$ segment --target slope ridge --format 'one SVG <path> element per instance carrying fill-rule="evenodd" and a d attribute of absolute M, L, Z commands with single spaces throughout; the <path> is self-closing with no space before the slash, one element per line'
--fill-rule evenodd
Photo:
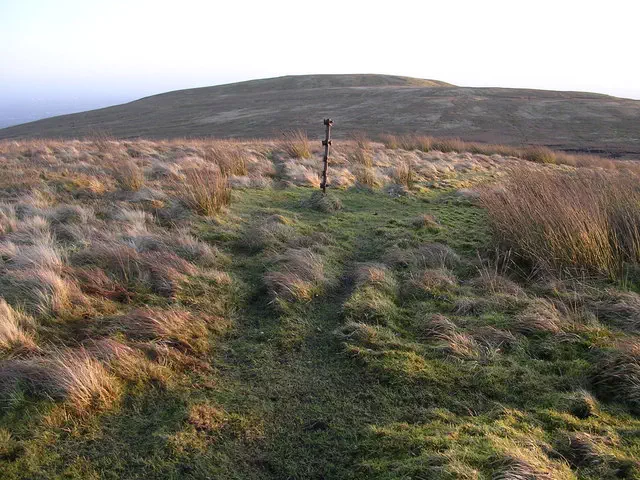
<path fill-rule="evenodd" d="M 262 138 L 280 135 L 283 130 L 301 128 L 311 133 L 322 131 L 321 118 L 331 116 L 336 122 L 336 137 L 347 136 L 354 132 L 364 131 L 371 135 L 383 133 L 416 133 L 428 135 L 461 137 L 466 140 L 511 144 L 541 144 L 560 149 L 592 152 L 631 157 L 640 155 L 640 136 L 636 127 L 640 118 L 640 101 L 582 92 L 566 92 L 523 89 L 458 87 L 443 82 L 387 75 L 305 75 L 273 78 L 163 93 L 113 107 L 51 118 L 0 130 L 0 139 L 31 138 L 37 137 L 72 138 L 87 136 L 97 131 L 104 131 L 121 138 L 166 138 L 185 137 Z"/>

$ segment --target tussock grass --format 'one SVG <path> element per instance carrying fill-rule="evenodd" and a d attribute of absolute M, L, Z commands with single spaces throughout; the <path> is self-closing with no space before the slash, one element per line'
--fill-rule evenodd
<path fill-rule="evenodd" d="M 16 245 L 11 242 L 0 244 L 0 254 L 3 258 L 3 262 L 5 267 L 12 270 L 22 270 L 32 268 L 42 268 L 55 271 L 59 271 L 64 263 L 62 258 L 58 250 L 51 246 L 50 242 L 37 239 L 33 245 Z"/>
<path fill-rule="evenodd" d="M 198 272 L 194 265 L 179 257 L 175 253 L 166 250 L 141 252 L 130 246 L 117 242 L 96 243 L 75 254 L 72 258 L 74 264 L 82 266 L 96 267 L 113 275 L 124 284 L 134 284 L 138 282 L 149 287 L 153 291 L 167 297 L 174 297 L 179 290 L 181 283 L 189 276 L 194 276 Z"/>
<path fill-rule="evenodd" d="M 355 169 L 356 185 L 362 187 L 371 188 L 375 188 L 381 186 L 381 183 L 374 168 L 365 166 L 360 166 Z"/>
<path fill-rule="evenodd" d="M 168 241 L 168 248 L 174 252 L 180 257 L 199 266 L 206 267 L 212 267 L 226 262 L 227 258 L 218 248 L 200 240 L 186 231 L 182 230 L 170 237 Z"/>
<path fill-rule="evenodd" d="M 337 329 L 334 333 L 342 342 L 354 343 L 369 349 L 383 350 L 392 347 L 401 347 L 402 343 L 398 336 L 391 330 L 387 327 L 376 325 L 369 325 L 364 323 L 352 322 L 348 322 Z"/>
<path fill-rule="evenodd" d="M 37 356 L 24 359 L 7 360 L 0 365 L 0 395 L 5 397 L 20 387 L 26 387 L 29 393 L 36 395 L 46 395 L 56 399 L 64 400 L 80 413 L 84 413 L 90 408 L 106 408 L 112 405 L 117 399 L 119 395 L 119 386 L 115 380 L 101 364 L 84 348 L 73 350 L 55 350 L 43 356 Z"/>
<path fill-rule="evenodd" d="M 371 286 L 391 294 L 395 293 L 397 289 L 397 284 L 394 276 L 387 268 L 384 264 L 376 263 L 364 263 L 356 266 L 354 273 L 354 279 L 356 288 L 367 286 Z"/>
<path fill-rule="evenodd" d="M 320 255 L 309 248 L 301 248 L 297 249 L 289 249 L 275 258 L 274 270 L 270 271 L 265 274 L 264 280 L 274 300 L 283 300 L 287 302 L 308 302 L 322 291 L 328 280 L 325 274 L 324 264 Z"/>
<path fill-rule="evenodd" d="M 456 138 L 442 138 L 414 135 L 380 135 L 379 140 L 389 149 L 401 149 L 409 151 L 417 150 L 422 152 L 437 151 L 445 153 L 461 153 L 466 152 L 488 156 L 497 155 L 505 157 L 511 157 L 536 163 L 569 165 L 575 167 L 628 170 L 635 168 L 627 162 L 615 162 L 610 159 L 593 155 L 576 155 L 554 150 L 543 146 L 533 145 L 522 147 L 472 142 L 466 142 Z"/>
<path fill-rule="evenodd" d="M 391 296 L 378 288 L 369 285 L 356 289 L 343 306 L 344 315 L 347 320 L 352 322 L 386 326 L 392 324 L 399 314 L 399 310 Z"/>
<path fill-rule="evenodd" d="M 112 174 L 118 185 L 122 189 L 128 191 L 137 191 L 145 185 L 145 177 L 142 169 L 133 161 L 129 159 L 122 160 L 124 161 L 115 162 L 112 167 Z"/>
<path fill-rule="evenodd" d="M 421 339 L 436 343 L 436 348 L 444 354 L 466 360 L 477 360 L 482 356 L 483 352 L 481 347 L 472 336 L 460 330 L 455 323 L 445 316 L 440 314 L 433 314 L 428 318 L 424 319 L 417 324 L 418 334 Z"/>
<path fill-rule="evenodd" d="M 349 157 L 350 162 L 356 165 L 366 168 L 373 168 L 373 158 L 370 151 L 366 148 L 362 147 L 358 147 Z"/>
<path fill-rule="evenodd" d="M 528 148 L 522 152 L 521 156 L 523 159 L 537 163 L 553 164 L 557 164 L 557 157 L 555 153 L 551 149 L 544 147 L 537 146 Z"/>
<path fill-rule="evenodd" d="M 54 225 L 86 224 L 94 220 L 95 215 L 92 209 L 80 205 L 64 204 L 56 207 L 49 211 L 48 217 L 52 224 Z"/>
<path fill-rule="evenodd" d="M 83 305 L 87 303 L 87 299 L 82 294 L 75 283 L 68 278 L 63 277 L 55 271 L 43 268 L 7 272 L 0 277 L 0 296 L 4 297 L 8 302 L 15 306 L 20 306 L 30 313 L 40 315 L 56 314 L 60 315 L 71 309 L 73 305 Z"/>
<path fill-rule="evenodd" d="M 15 206 L 10 204 L 0 203 L 0 235 L 5 235 L 16 230 L 18 223 L 18 219 L 15 210 Z"/>
<path fill-rule="evenodd" d="M 493 476 L 491 480 L 556 480 L 552 472 L 536 466 L 521 458 L 508 456 L 500 461 L 501 465 Z"/>
<path fill-rule="evenodd" d="M 488 292 L 494 295 L 499 294 L 509 295 L 515 297 L 524 296 L 525 294 L 524 290 L 514 281 L 500 274 L 494 270 L 484 268 L 479 271 L 479 276 L 470 280 L 469 285 L 482 291 Z"/>
<path fill-rule="evenodd" d="M 463 152 L 467 150 L 467 144 L 459 139 L 457 138 L 453 138 L 449 139 L 445 138 L 437 138 L 432 140 L 431 145 L 431 149 L 439 151 L 444 153 L 457 152 Z"/>
<path fill-rule="evenodd" d="M 561 173 L 553 171 L 542 171 L 516 170 L 500 188 L 489 188 L 482 191 L 481 203 L 487 209 L 492 227 L 503 248 L 512 250 L 516 255 L 536 268 L 554 272 L 579 271 L 601 274 L 613 278 L 622 277 L 626 263 L 637 263 L 640 259 L 640 193 L 632 179 L 618 175 L 579 171 L 571 173 Z"/>
<path fill-rule="evenodd" d="M 530 335 L 542 333 L 557 334 L 561 333 L 563 328 L 563 321 L 560 314 L 557 309 L 551 302 L 541 299 L 536 299 L 522 312 L 515 319 L 514 327 L 516 331 L 525 335 Z"/>
<path fill-rule="evenodd" d="M 409 161 L 403 161 L 398 164 L 395 168 L 393 173 L 393 177 L 396 183 L 405 186 L 410 189 L 412 188 L 415 180 L 415 176 L 414 172 L 413 167 Z"/>
<path fill-rule="evenodd" d="M 227 417 L 224 411 L 211 405 L 205 403 L 201 403 L 190 406 L 188 414 L 188 422 L 198 431 L 206 432 L 210 434 L 220 430 L 227 424 Z"/>
<path fill-rule="evenodd" d="M 625 330 L 633 332 L 640 332 L 640 295 L 634 292 L 621 292 L 609 291 L 604 294 L 598 299 L 587 301 L 588 305 L 598 317 L 614 324 Z"/>
<path fill-rule="evenodd" d="M 284 133 L 283 136 L 284 137 L 281 145 L 286 154 L 292 158 L 305 159 L 311 158 L 310 143 L 306 133 L 302 130 L 298 129 L 299 130 L 292 130 Z"/>
<path fill-rule="evenodd" d="M 563 437 L 558 447 L 558 449 L 574 468 L 601 465 L 607 461 L 607 455 L 605 450 L 601 448 L 602 444 L 607 443 L 607 439 L 597 437 L 593 435 L 583 432 L 571 433 Z"/>
<path fill-rule="evenodd" d="M 483 354 L 482 350 L 473 337 L 465 332 L 453 332 L 437 337 L 442 343 L 437 347 L 444 353 L 465 360 L 479 360 Z"/>
<path fill-rule="evenodd" d="M 358 149 L 362 149 L 365 150 L 369 149 L 370 145 L 370 139 L 368 135 L 364 132 L 360 131 L 361 132 L 355 132 L 350 135 L 351 140 L 354 141 Z"/>
<path fill-rule="evenodd" d="M 453 273 L 445 269 L 427 269 L 420 272 L 411 273 L 408 279 L 403 286 L 403 294 L 407 297 L 417 299 L 447 297 L 457 286 L 457 281 Z"/>
<path fill-rule="evenodd" d="M 24 316 L 14 310 L 4 299 L 0 299 L 0 350 L 11 353 L 23 353 L 33 351 L 37 349 L 36 344 L 31 334 L 25 331 L 24 326 L 28 321 Z"/>
<path fill-rule="evenodd" d="M 330 213 L 335 212 L 342 209 L 342 203 L 339 198 L 334 195 L 330 193 L 323 194 L 321 191 L 315 191 L 311 196 L 308 201 L 305 202 L 305 205 L 313 209 L 326 213 Z"/>
<path fill-rule="evenodd" d="M 489 326 L 483 326 L 485 327 L 480 327 L 474 330 L 473 335 L 474 340 L 479 344 L 496 351 L 509 351 L 517 342 L 515 335 L 508 331 Z"/>
<path fill-rule="evenodd" d="M 209 148 L 205 149 L 204 154 L 205 161 L 218 166 L 223 176 L 245 176 L 249 174 L 247 159 L 245 153 L 235 145 L 231 144 L 216 144 Z"/>
<path fill-rule="evenodd" d="M 398 268 L 409 268 L 413 269 L 420 268 L 427 268 L 434 269 L 441 268 L 454 269 L 460 265 L 460 256 L 450 247 L 441 243 L 435 242 L 421 244 L 418 248 L 409 249 L 401 247 L 393 247 L 386 252 L 384 256 L 384 261 L 389 265 Z"/>
<path fill-rule="evenodd" d="M 198 214 L 206 216 L 212 216 L 219 212 L 231 202 L 231 189 L 229 184 L 228 177 L 222 175 L 211 169 L 199 168 L 190 168 L 183 171 L 184 178 L 179 181 L 175 182 L 174 187 L 180 200 L 189 208 Z"/>
<path fill-rule="evenodd" d="M 250 250 L 275 249 L 282 246 L 297 235 L 296 229 L 294 228 L 292 220 L 281 215 L 272 215 L 265 218 L 260 219 L 248 228 L 241 240 L 241 245 Z"/>
<path fill-rule="evenodd" d="M 452 269 L 458 267 L 460 263 L 460 256 L 449 246 L 437 242 L 435 243 L 430 243 L 419 246 L 414 253 L 417 266 L 429 268 L 445 268 Z"/>
<path fill-rule="evenodd" d="M 425 339 L 439 338 L 454 334 L 457 330 L 457 327 L 455 323 L 445 316 L 441 314 L 433 314 L 418 324 L 421 337 Z"/>
<path fill-rule="evenodd" d="M 628 341 L 609 351 L 602 353 L 593 375 L 592 380 L 596 393 L 603 398 L 621 401 L 631 406 L 636 412 L 640 412 L 640 342 Z"/>
<path fill-rule="evenodd" d="M 101 338 L 96 340 L 92 339 L 86 343 L 85 347 L 87 351 L 99 361 L 115 376 L 124 380 L 131 381 L 138 383 L 143 382 L 152 381 L 159 385 L 167 385 L 172 375 L 171 370 L 165 365 L 161 365 L 150 360 L 145 356 L 143 352 L 112 338 Z"/>
<path fill-rule="evenodd" d="M 208 348 L 208 333 L 206 323 L 200 318 L 193 315 L 188 311 L 177 309 L 165 310 L 144 308 L 135 310 L 126 315 L 115 318 L 109 322 L 111 327 L 118 331 L 123 331 L 130 337 L 134 339 L 162 342 L 177 348 L 194 352 L 205 353 Z"/>
<path fill-rule="evenodd" d="M 437 231 L 441 229 L 441 226 L 433 214 L 423 214 L 411 220 L 412 225 L 417 228 L 424 228 L 428 229 L 432 231 Z"/>
<path fill-rule="evenodd" d="M 457 315 L 479 315 L 487 310 L 490 306 L 489 302 L 486 299 L 482 298 L 466 296 L 460 296 L 455 299 L 452 308 L 452 312 Z"/>

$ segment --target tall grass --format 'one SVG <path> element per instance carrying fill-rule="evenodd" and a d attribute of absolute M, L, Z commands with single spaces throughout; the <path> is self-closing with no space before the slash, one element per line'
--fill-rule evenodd
<path fill-rule="evenodd" d="M 637 178 L 611 172 L 601 173 L 585 170 L 571 172 L 547 171 L 534 171 L 523 169 L 513 172 L 508 180 L 498 187 L 484 189 L 481 194 L 481 204 L 487 209 L 491 225 L 502 247 L 513 251 L 520 258 L 530 263 L 532 267 L 563 272 L 583 272 L 602 275 L 612 278 L 621 277 L 626 264 L 640 263 L 640 190 L 637 185 Z"/>
<path fill-rule="evenodd" d="M 496 155 L 508 157 L 513 157 L 537 163 L 558 164 L 568 165 L 576 167 L 611 169 L 638 170 L 633 162 L 616 161 L 594 155 L 580 154 L 572 154 L 553 150 L 543 146 L 532 145 L 524 147 L 463 141 L 456 138 L 440 138 L 416 135 L 398 135 L 384 134 L 377 137 L 388 149 L 401 149 L 409 151 L 419 150 L 424 152 L 437 151 L 448 153 L 455 152 L 459 153 L 466 152 L 491 156 Z"/>
<path fill-rule="evenodd" d="M 206 169 L 192 168 L 184 171 L 184 179 L 174 183 L 179 196 L 186 206 L 201 215 L 210 216 L 220 211 L 222 208 L 230 203 L 231 195 L 231 189 L 229 185 L 228 177 L 218 174 L 215 170 Z"/>
<path fill-rule="evenodd" d="M 112 165 L 113 176 L 118 184 L 123 190 L 132 191 L 136 191 L 143 187 L 145 182 L 145 178 L 142 169 L 136 165 L 134 161 L 127 159 L 122 161 L 116 162 Z"/>
<path fill-rule="evenodd" d="M 205 161 L 218 165 L 223 175 L 235 175 L 244 176 L 248 174 L 248 169 L 246 156 L 244 152 L 236 146 L 232 144 L 214 144 L 209 148 L 204 150 L 204 157 Z"/>
<path fill-rule="evenodd" d="M 311 153 L 309 140 L 306 133 L 303 130 L 299 129 L 286 132 L 282 143 L 282 148 L 290 157 L 295 158 L 306 159 L 311 158 L 312 154 Z"/>

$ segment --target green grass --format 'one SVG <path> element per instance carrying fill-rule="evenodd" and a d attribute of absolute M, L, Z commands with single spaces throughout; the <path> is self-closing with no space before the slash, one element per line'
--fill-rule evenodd
<path fill-rule="evenodd" d="M 328 214 L 308 207 L 309 189 L 235 191 L 230 213 L 216 221 L 204 220 L 197 225 L 197 236 L 220 247 L 232 260 L 224 267 L 234 282 L 223 288 L 204 278 L 195 280 L 177 296 L 177 304 L 226 317 L 230 325 L 211 338 L 211 356 L 185 367 L 164 385 L 131 384 L 121 402 L 110 411 L 83 417 L 71 415 L 62 404 L 22 397 L 5 406 L 0 421 L 0 478 L 149 478 L 377 478 L 490 479 L 510 454 L 551 471 L 558 478 L 615 478 L 630 459 L 640 457 L 640 421 L 623 403 L 598 403 L 598 415 L 582 419 L 571 414 L 571 394 L 588 383 L 594 358 L 593 345 L 607 346 L 618 333 L 603 326 L 579 328 L 565 339 L 546 334 L 519 336 L 513 346 L 495 351 L 476 340 L 472 358 L 456 352 L 451 339 L 426 335 L 433 313 L 445 314 L 455 325 L 456 333 L 472 338 L 483 327 L 509 329 L 523 305 L 494 301 L 479 315 L 455 315 L 454 304 L 458 297 L 483 298 L 488 294 L 467 283 L 476 273 L 476 254 L 492 248 L 484 212 L 471 204 L 453 201 L 447 190 L 393 198 L 381 192 L 350 190 L 333 192 L 344 208 Z M 447 295 L 413 296 L 408 300 L 376 286 L 354 287 L 350 274 L 360 262 L 381 262 L 393 247 L 410 251 L 433 241 L 447 244 L 463 257 L 454 272 L 461 283 L 459 289 Z M 285 245 L 249 250 L 242 239 L 258 219 L 275 214 L 287 217 L 295 232 L 289 244 L 310 242 L 323 258 L 328 283 L 323 292 L 309 301 L 274 305 L 262 278 Z M 551 453 L 570 432 L 584 432 L 613 439 L 604 462 L 572 469 Z M 365 322 L 380 330 L 374 341 L 339 333 L 347 321 Z M 373 298 L 383 297 L 383 317 L 359 315 Z M 441 228 L 421 228 L 414 220 L 425 213 L 435 216 Z M 411 267 L 390 270 L 400 284 L 410 279 Z M 149 293 L 144 303 L 165 302 Z M 196 422 L 193 411 L 204 412 Z"/>

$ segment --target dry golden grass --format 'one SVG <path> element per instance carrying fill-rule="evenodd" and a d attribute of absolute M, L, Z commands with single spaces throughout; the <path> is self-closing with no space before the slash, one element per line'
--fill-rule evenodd
<path fill-rule="evenodd" d="M 246 176 L 248 173 L 248 166 L 246 156 L 242 149 L 235 145 L 228 143 L 218 143 L 204 150 L 204 160 L 219 167 L 221 173 L 226 176 Z"/>
<path fill-rule="evenodd" d="M 52 314 L 61 315 L 75 306 L 86 304 L 86 299 L 82 294 L 77 286 L 71 279 L 63 277 L 53 270 L 42 268 L 7 272 L 0 277 L 0 295 L 13 305 L 19 305 L 30 313 L 38 315 L 47 315 Z"/>
<path fill-rule="evenodd" d="M 11 353 L 22 353 L 37 350 L 36 344 L 31 334 L 27 333 L 24 328 L 24 324 L 28 322 L 25 317 L 14 310 L 4 299 L 0 299 L 0 350 Z"/>
<path fill-rule="evenodd" d="M 530 147 L 523 151 L 520 158 L 537 163 L 556 164 L 558 159 L 554 151 L 548 148 L 544 147 L 536 146 L 538 147 Z"/>
<path fill-rule="evenodd" d="M 362 166 L 355 170 L 356 184 L 363 187 L 374 188 L 381 186 L 381 183 L 378 178 L 375 169 L 370 167 Z"/>
<path fill-rule="evenodd" d="M 208 334 L 205 321 L 185 310 L 174 309 L 167 310 L 145 308 L 135 310 L 126 315 L 115 318 L 110 323 L 111 327 L 118 331 L 124 331 L 130 338 L 142 340 L 151 340 L 165 343 L 177 348 L 194 352 L 203 353 L 208 350 Z"/>
<path fill-rule="evenodd" d="M 501 460 L 502 465 L 493 477 L 493 480 L 554 480 L 553 472 L 541 468 L 533 465 L 524 459 L 515 457 L 508 456 Z"/>
<path fill-rule="evenodd" d="M 371 153 L 371 151 L 365 148 L 359 147 L 353 151 L 349 158 L 350 162 L 356 165 L 359 165 L 365 168 L 373 168 L 373 159 Z"/>
<path fill-rule="evenodd" d="M 399 338 L 389 329 L 385 327 L 377 325 L 369 325 L 365 323 L 353 322 L 347 322 L 333 333 L 341 340 L 347 342 L 355 342 L 367 348 L 374 349 L 386 349 L 393 346 L 397 346 L 401 345 Z"/>
<path fill-rule="evenodd" d="M 434 314 L 425 320 L 423 324 L 419 325 L 420 336 L 424 339 L 429 339 L 440 338 L 455 333 L 457 330 L 457 326 L 448 318 L 440 314 Z"/>
<path fill-rule="evenodd" d="M 397 288 L 397 284 L 392 272 L 383 264 L 375 263 L 365 263 L 357 266 L 354 272 L 355 287 L 372 286 L 390 293 L 394 293 Z"/>
<path fill-rule="evenodd" d="M 205 403 L 191 405 L 188 415 L 188 421 L 196 430 L 211 433 L 218 431 L 226 425 L 227 419 L 224 411 Z"/>
<path fill-rule="evenodd" d="M 92 408 L 105 408 L 111 406 L 117 399 L 119 395 L 119 385 L 103 366 L 84 348 L 74 350 L 67 349 L 52 351 L 43 356 L 35 356 L 24 359 L 8 360 L 0 365 L 0 396 L 11 395 L 12 391 L 20 385 L 25 386 L 36 395 L 47 395 L 55 399 L 64 400 L 76 409 L 81 414 Z"/>
<path fill-rule="evenodd" d="M 439 138 L 415 135 L 380 135 L 379 140 L 389 149 L 418 150 L 423 152 L 438 151 L 445 153 L 462 152 L 491 156 L 496 155 L 507 157 L 512 157 L 537 163 L 570 165 L 576 167 L 628 170 L 638 171 L 638 167 L 631 162 L 617 161 L 594 155 L 581 154 L 577 155 L 559 151 L 555 151 L 547 147 L 534 145 L 525 147 L 469 142 L 454 138 Z"/>
<path fill-rule="evenodd" d="M 366 133 L 361 131 L 362 132 L 355 132 L 350 135 L 350 139 L 355 143 L 357 148 L 361 150 L 365 150 L 369 149 L 370 145 L 370 138 Z"/>
<path fill-rule="evenodd" d="M 510 249 L 523 260 L 538 268 L 559 272 L 580 270 L 605 275 L 612 278 L 622 277 L 626 263 L 637 263 L 640 259 L 640 193 L 635 185 L 635 177 L 580 170 L 567 173 L 543 170 L 532 171 L 527 169 L 514 171 L 509 179 L 496 188 L 485 188 L 481 194 L 481 204 L 487 209 L 493 230 L 504 249 Z"/>
<path fill-rule="evenodd" d="M 231 201 L 231 190 L 229 184 L 228 177 L 222 175 L 211 169 L 203 169 L 192 168 L 184 171 L 184 177 L 182 180 L 175 182 L 175 189 L 179 197 L 184 203 L 189 208 L 198 214 L 206 216 L 211 216 L 216 214 Z"/>
<path fill-rule="evenodd" d="M 412 166 L 410 162 L 406 161 L 401 161 L 395 168 L 393 173 L 393 177 L 396 183 L 406 186 L 408 188 L 412 188 L 415 180 L 415 174 Z"/>
<path fill-rule="evenodd" d="M 291 158 L 306 159 L 311 158 L 312 154 L 311 155 L 310 143 L 306 133 L 301 129 L 288 131 L 283 134 L 282 148 Z"/>
<path fill-rule="evenodd" d="M 248 228 L 241 241 L 242 245 L 249 250 L 254 250 L 273 249 L 283 245 L 288 241 L 296 236 L 296 232 L 291 219 L 281 215 L 272 215 L 265 218 L 261 218 Z"/>
<path fill-rule="evenodd" d="M 123 190 L 136 191 L 143 187 L 145 183 L 145 177 L 142 169 L 137 166 L 135 162 L 129 159 L 124 160 L 113 163 L 112 169 L 113 175 L 117 183 Z"/>

